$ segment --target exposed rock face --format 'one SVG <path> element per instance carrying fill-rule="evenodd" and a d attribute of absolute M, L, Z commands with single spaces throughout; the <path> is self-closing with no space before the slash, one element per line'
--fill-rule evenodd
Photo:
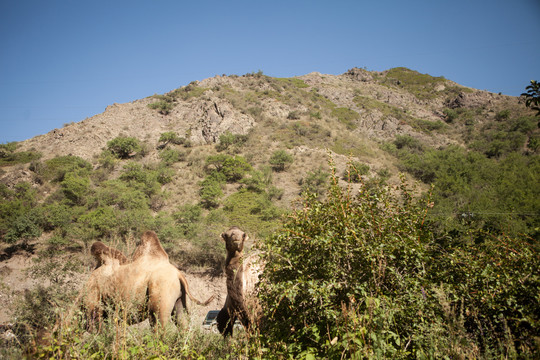
<path fill-rule="evenodd" d="M 249 116 L 241 113 L 234 109 L 230 103 L 224 100 L 217 98 L 212 98 L 201 103 L 198 103 L 194 115 L 198 119 L 192 131 L 190 140 L 196 143 L 217 143 L 220 135 L 229 132 L 236 134 L 246 134 L 255 124 L 254 120 Z"/>
<path fill-rule="evenodd" d="M 346 75 L 355 80 L 361 81 L 364 82 L 371 82 L 373 81 L 373 77 L 371 73 L 366 70 L 354 67 L 346 72 L 345 75 Z"/>
<path fill-rule="evenodd" d="M 450 108 L 475 108 L 484 106 L 491 103 L 494 96 L 494 94 L 484 91 L 476 91 L 471 93 L 463 92 L 458 95 L 455 99 L 449 101 L 446 105 Z"/>

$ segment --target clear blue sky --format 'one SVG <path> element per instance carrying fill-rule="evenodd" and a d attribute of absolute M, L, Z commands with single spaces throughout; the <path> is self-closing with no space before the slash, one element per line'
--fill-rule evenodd
<path fill-rule="evenodd" d="M 108 104 L 128 102 L 158 93 L 162 94 L 191 82 L 222 74 L 241 74 L 261 70 L 269 76 L 286 77 L 306 74 L 313 71 L 329 74 L 340 74 L 355 66 L 380 71 L 401 65 L 434 76 L 442 76 L 466 86 L 518 96 L 532 79 L 540 80 L 540 0 L 420 0 L 322 1 L 312 0 L 234 1 L 189 1 L 149 0 L 114 1 L 0 0 L 0 143 L 23 140 L 103 112 Z"/>

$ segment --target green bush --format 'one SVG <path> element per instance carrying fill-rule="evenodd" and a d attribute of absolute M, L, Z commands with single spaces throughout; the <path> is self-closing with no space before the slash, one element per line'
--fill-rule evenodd
<path fill-rule="evenodd" d="M 37 191 L 28 182 L 21 182 L 16 185 L 13 190 L 8 188 L 6 185 L 0 183 L 0 236 L 3 235 L 19 221 L 16 219 L 21 219 L 21 227 L 24 227 L 22 223 L 27 215 L 37 204 Z M 15 241 L 21 236 L 18 236 L 18 230 L 12 228 L 10 241 Z"/>
<path fill-rule="evenodd" d="M 97 188 L 92 196 L 88 200 L 87 205 L 91 208 L 96 208 L 102 206 L 111 206 L 119 208 L 121 210 L 149 210 L 148 204 L 149 200 L 147 195 L 140 189 L 129 186 L 129 184 L 123 181 L 117 180 L 110 180 L 102 183 L 100 187 Z"/>
<path fill-rule="evenodd" d="M 190 239 L 194 238 L 198 231 L 199 225 L 202 218 L 202 208 L 198 205 L 193 205 L 188 204 L 179 206 L 177 211 L 173 213 L 173 217 L 180 228 L 183 234 L 186 238 Z"/>
<path fill-rule="evenodd" d="M 271 165 L 275 172 L 276 171 L 284 171 L 286 167 L 287 167 L 291 164 L 292 164 L 294 159 L 292 155 L 291 155 L 284 150 L 277 150 L 272 153 L 272 155 L 269 160 L 270 165 Z"/>
<path fill-rule="evenodd" d="M 61 182 L 67 173 L 73 173 L 81 176 L 85 176 L 90 174 L 92 170 L 92 164 L 85 160 L 76 156 L 68 155 L 66 156 L 61 156 L 45 161 L 44 166 L 33 164 L 33 168 L 36 173 L 44 178 L 43 179 Z"/>
<path fill-rule="evenodd" d="M 216 146 L 216 150 L 218 151 L 222 151 L 226 150 L 233 145 L 240 146 L 246 142 L 247 140 L 247 135 L 233 134 L 229 132 L 220 135 L 219 138 L 219 142 Z"/>
<path fill-rule="evenodd" d="M 244 189 L 241 190 L 229 196 L 224 202 L 223 210 L 228 219 L 230 224 L 241 224 L 242 228 L 246 231 L 252 234 L 257 234 L 257 237 L 263 238 L 271 233 L 277 226 L 277 221 L 283 212 L 272 203 L 265 192 L 259 193 Z"/>
<path fill-rule="evenodd" d="M 4 144 L 0 144 L 0 167 L 5 166 L 11 165 L 28 163 L 36 160 L 40 158 L 41 154 L 35 151 L 17 152 L 16 151 L 18 144 L 15 142 L 11 142 Z"/>
<path fill-rule="evenodd" d="M 240 156 L 231 156 L 223 154 L 209 156 L 206 160 L 205 165 L 205 171 L 209 174 L 216 172 L 224 176 L 225 180 L 228 182 L 235 182 L 241 180 L 245 174 L 251 170 L 251 165 L 246 161 L 244 157 Z"/>
<path fill-rule="evenodd" d="M 483 358 L 517 357 L 531 358 L 538 354 L 539 314 L 538 289 L 540 277 L 537 270 L 540 262 L 535 245 L 523 238 L 496 237 L 485 234 L 475 243 L 459 236 L 444 243 L 432 233 L 425 220 L 431 204 L 429 199 L 415 199 L 403 180 L 400 187 L 376 186 L 369 190 L 362 187 L 357 195 L 339 187 L 337 179 L 333 180 L 325 201 L 319 201 L 313 196 L 307 195 L 298 209 L 288 216 L 282 227 L 260 244 L 265 265 L 259 286 L 259 297 L 263 314 L 259 325 L 260 335 L 257 340 L 269 358 L 324 358 L 331 359 L 354 358 Z"/>
<path fill-rule="evenodd" d="M 165 132 L 160 135 L 159 142 L 163 144 L 158 147 L 163 148 L 168 144 L 171 143 L 176 145 L 180 145 L 184 143 L 185 139 L 178 136 L 176 132 L 170 131 L 169 132 Z"/>
<path fill-rule="evenodd" d="M 18 216 L 10 226 L 7 232 L 4 237 L 4 241 L 8 243 L 15 243 L 20 240 L 26 241 L 41 236 L 42 231 L 39 225 L 40 221 L 37 217 L 35 213 L 31 212 Z"/>
<path fill-rule="evenodd" d="M 314 171 L 309 171 L 304 178 L 302 178 L 299 182 L 301 193 L 309 193 L 314 194 L 318 196 L 323 194 L 326 189 L 327 181 L 330 175 L 330 174 L 325 171 L 321 168 Z"/>
<path fill-rule="evenodd" d="M 145 168 L 139 163 L 134 162 L 130 162 L 124 165 L 123 170 L 119 178 L 127 183 L 131 186 L 144 192 L 148 196 L 150 196 L 159 193 L 161 187 L 158 181 L 158 173 L 150 169 Z"/>
<path fill-rule="evenodd" d="M 339 122 L 343 123 L 349 130 L 353 130 L 357 128 L 357 120 L 361 117 L 357 112 L 347 108 L 337 107 L 332 109 L 331 115 L 337 118 Z"/>
<path fill-rule="evenodd" d="M 222 182 L 213 177 L 206 177 L 200 184 L 199 194 L 201 199 L 201 203 L 203 207 L 208 208 L 213 208 L 218 206 L 221 198 L 223 196 L 222 187 Z"/>
<path fill-rule="evenodd" d="M 342 174 L 342 178 L 347 181 L 354 183 L 359 183 L 362 181 L 362 177 L 368 174 L 370 169 L 370 165 L 358 162 L 352 162 Z"/>
<path fill-rule="evenodd" d="M 160 95 L 153 96 L 159 99 L 157 102 L 149 104 L 148 105 L 149 108 L 154 110 L 158 110 L 158 112 L 164 115 L 168 115 L 174 107 L 173 98 L 161 95 Z"/>
<path fill-rule="evenodd" d="M 76 205 L 82 205 L 86 201 L 86 197 L 90 190 L 90 181 L 88 177 L 82 176 L 77 175 L 73 173 L 67 173 L 61 183 L 60 183 L 62 191 L 66 199 Z"/>
<path fill-rule="evenodd" d="M 118 222 L 118 212 L 110 206 L 97 208 L 83 215 L 79 219 L 79 223 L 84 225 L 91 231 L 88 235 L 89 238 L 93 237 L 105 237 L 110 236 L 115 233 Z"/>
<path fill-rule="evenodd" d="M 136 153 L 141 151 L 142 147 L 139 140 L 135 138 L 131 137 L 125 137 L 121 136 L 107 142 L 107 146 L 108 150 L 112 152 L 117 158 L 125 159 L 135 155 Z"/>

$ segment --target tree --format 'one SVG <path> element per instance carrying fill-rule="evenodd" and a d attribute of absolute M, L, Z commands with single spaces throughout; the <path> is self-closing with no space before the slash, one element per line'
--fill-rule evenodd
<path fill-rule="evenodd" d="M 142 149 L 138 139 L 131 137 L 117 137 L 107 143 L 107 147 L 113 154 L 119 158 L 123 158 L 123 159 L 131 157 Z"/>
<path fill-rule="evenodd" d="M 530 85 L 526 87 L 527 92 L 520 94 L 525 97 L 525 105 L 533 110 L 537 110 L 537 116 L 540 116 L 540 83 L 534 80 L 530 80 Z M 537 126 L 540 127 L 540 121 Z"/>

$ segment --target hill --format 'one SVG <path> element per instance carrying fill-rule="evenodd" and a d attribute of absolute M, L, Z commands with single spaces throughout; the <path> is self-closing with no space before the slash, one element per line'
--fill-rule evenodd
<path fill-rule="evenodd" d="M 538 239 L 540 206 L 538 185 L 540 136 L 536 117 L 517 98 L 468 88 L 441 77 L 434 77 L 401 67 L 376 73 L 355 67 L 340 76 L 313 73 L 293 78 L 275 78 L 259 73 L 215 77 L 191 83 L 162 95 L 155 95 L 129 103 L 109 105 L 103 113 L 22 142 L 2 145 L 0 156 L 0 236 L 2 240 L 2 297 L 10 299 L 14 312 L 3 312 L 2 322 L 15 317 L 24 288 L 51 298 L 54 303 L 68 302 L 93 265 L 86 250 L 97 238 L 130 254 L 141 231 L 155 229 L 174 263 L 189 273 L 198 290 L 224 292 L 224 285 L 203 286 L 203 282 L 222 283 L 221 275 L 225 251 L 218 234 L 233 224 L 245 229 L 255 241 L 266 238 L 280 226 L 282 215 L 296 206 L 294 201 L 305 190 L 323 198 L 331 170 L 335 172 L 344 186 L 348 177 L 354 189 L 400 184 L 399 172 L 406 172 L 410 182 L 418 181 L 417 197 L 430 192 L 435 206 L 428 220 L 441 238 L 461 236 L 473 229 L 510 234 L 524 234 Z M 37 306 L 22 312 L 51 322 L 55 314 Z M 28 284 L 28 277 L 48 287 Z M 346 172 L 352 163 L 357 172 Z M 28 267 L 28 276 L 20 275 Z M 220 299 L 210 306 L 218 307 Z M 328 166 L 331 158 L 335 168 Z"/>

